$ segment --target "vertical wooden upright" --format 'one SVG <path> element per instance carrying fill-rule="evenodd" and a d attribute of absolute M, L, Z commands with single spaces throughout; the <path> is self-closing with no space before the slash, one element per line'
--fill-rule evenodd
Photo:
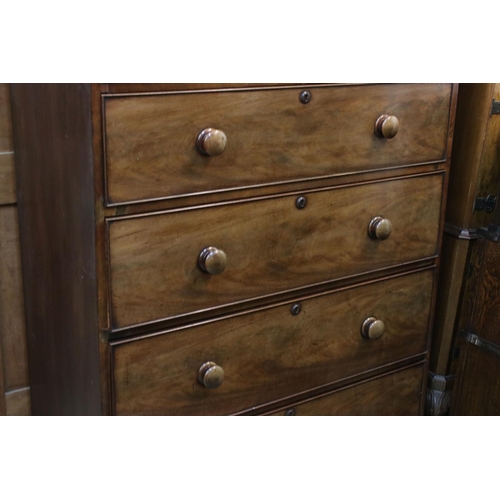
<path fill-rule="evenodd" d="M 0 414 L 15 415 L 30 415 L 30 397 L 27 356 L 21 271 L 17 205 L 11 120 L 9 84 L 0 84 Z"/>
<path fill-rule="evenodd" d="M 454 388 L 454 383 L 460 349 L 457 343 L 457 334 L 469 324 L 472 307 L 469 303 L 474 289 L 473 263 L 477 250 L 477 229 L 493 222 L 495 207 L 498 203 L 497 189 L 500 181 L 500 115 L 493 113 L 493 101 L 500 101 L 500 84 L 489 83 L 485 84 L 461 84 L 459 90 L 446 216 L 446 220 L 436 313 L 431 353 L 427 413 L 433 415 L 442 415 L 448 413 Z"/>
<path fill-rule="evenodd" d="M 30 377 L 32 382 L 32 405 L 34 413 L 52 415 L 73 414 L 81 415 L 100 414 L 99 375 L 95 241 L 94 229 L 93 166 L 90 88 L 88 84 L 70 85 L 56 84 L 24 85 L 11 85 L 14 145 L 16 149 L 16 168 L 25 301 L 27 305 L 26 326 L 30 336 L 28 344 Z M 26 165 L 38 167 L 27 169 Z"/>

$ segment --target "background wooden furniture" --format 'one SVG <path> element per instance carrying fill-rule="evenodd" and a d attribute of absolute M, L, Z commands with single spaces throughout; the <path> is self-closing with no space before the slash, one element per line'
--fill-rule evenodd
<path fill-rule="evenodd" d="M 431 351 L 427 413 L 433 415 L 442 415 L 448 413 L 452 396 L 459 352 L 455 347 L 458 333 L 470 323 L 473 305 L 468 303 L 472 300 L 473 284 L 472 276 L 473 266 L 473 255 L 476 250 L 477 228 L 486 226 L 494 220 L 495 208 L 498 204 L 498 188 L 500 181 L 500 117 L 497 103 L 500 99 L 500 84 L 460 84 L 452 158 L 441 266 L 435 325 Z"/>
<path fill-rule="evenodd" d="M 16 188 L 14 168 L 14 155 L 12 139 L 9 84 L 0 84 L 0 415 L 30 415 L 30 398 L 22 284 L 20 248 L 19 239 Z"/>
<path fill-rule="evenodd" d="M 456 355 L 451 367 L 452 372 L 457 371 L 451 401 L 451 415 L 498 415 L 500 410 L 500 398 L 497 393 L 500 370 L 500 207 L 498 200 L 500 193 L 500 84 L 464 86 L 466 99 L 459 105 L 469 118 L 463 125 L 463 135 L 470 134 L 475 137 L 472 131 L 480 129 L 483 140 L 471 143 L 463 153 L 470 162 L 467 166 L 477 178 L 476 196 L 481 196 L 481 203 L 474 200 L 475 210 L 467 214 L 475 230 L 470 232 L 476 239 L 471 241 L 467 258 L 466 271 L 459 302 L 452 345 Z M 456 204 L 455 211 L 465 211 L 465 207 Z M 463 187 L 457 179 L 457 192 Z M 480 111 L 474 112 L 476 105 Z"/>
<path fill-rule="evenodd" d="M 200 414 L 311 413 L 413 414 L 422 412 L 430 326 L 432 317 L 456 99 L 456 86 L 448 84 L 410 85 L 130 85 L 12 85 L 12 102 L 33 414 Z M 213 145 L 208 128 L 222 132 Z"/>
<path fill-rule="evenodd" d="M 460 350 L 458 361 L 457 378 L 451 404 L 451 414 L 456 415 L 500 415 L 500 211 L 497 211 L 494 221 L 486 230 L 478 230 L 479 237 L 471 258 L 472 271 L 470 280 L 473 284 L 469 285 L 465 296 L 467 313 L 467 317 L 463 319 L 456 343 Z"/>

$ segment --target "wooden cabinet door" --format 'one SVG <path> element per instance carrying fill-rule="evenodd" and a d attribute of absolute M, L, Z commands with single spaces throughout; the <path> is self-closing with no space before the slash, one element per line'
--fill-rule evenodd
<path fill-rule="evenodd" d="M 476 261 L 476 283 L 470 299 L 472 303 L 472 312 L 469 327 L 461 332 L 462 338 L 459 343 L 461 351 L 453 402 L 451 413 L 457 415 L 500 415 L 500 242 L 488 239 L 483 239 L 478 244 L 478 253 Z M 499 226 L 489 226 L 493 229 Z"/>

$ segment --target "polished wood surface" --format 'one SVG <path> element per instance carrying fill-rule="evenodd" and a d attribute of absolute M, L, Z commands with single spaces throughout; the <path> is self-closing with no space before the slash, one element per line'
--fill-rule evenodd
<path fill-rule="evenodd" d="M 159 92 L 188 91 L 211 90 L 215 90 L 233 88 L 257 88 L 280 87 L 286 87 L 295 86 L 299 84 L 281 83 L 110 83 L 108 84 L 102 84 L 102 93 L 129 93 L 146 92 L 144 93 Z M 301 84 L 305 86 L 310 84 Z"/>
<path fill-rule="evenodd" d="M 25 387 L 25 388 L 5 393 L 6 411 L 6 416 L 27 416 L 31 415 L 30 387 Z"/>
<path fill-rule="evenodd" d="M 0 415 L 12 415 L 15 408 L 14 414 L 30 414 L 29 399 L 21 398 L 21 405 L 12 405 L 12 394 L 26 389 L 29 384 L 23 299 L 17 207 L 12 136 L 11 113 L 9 84 L 0 84 L 0 242 L 0 403 Z"/>
<path fill-rule="evenodd" d="M 181 328 L 147 338 L 112 343 L 114 374 L 114 404 L 116 414 L 220 414 L 233 413 L 298 392 L 307 390 L 399 360 L 425 353 L 434 271 L 424 271 L 308 298 L 225 319 L 211 321 L 189 328 Z M 207 389 L 196 380 L 199 367 L 210 361 L 224 369 L 224 379 L 218 389 Z M 365 318 L 372 315 L 385 320 L 385 334 L 378 340 L 372 341 L 361 337 L 361 327 Z M 292 308 L 295 303 L 300 303 L 300 312 L 292 315 Z"/>
<path fill-rule="evenodd" d="M 92 139 L 94 186 L 94 195 L 95 239 L 97 291 L 97 310 L 99 338 L 100 389 L 101 413 L 108 416 L 111 412 L 110 389 L 110 360 L 108 338 L 108 293 L 105 216 L 103 199 L 104 195 L 104 178 L 101 105 L 102 93 L 106 91 L 106 84 L 92 84 L 90 102 L 92 113 L 91 119 L 93 135 Z"/>
<path fill-rule="evenodd" d="M 455 133 L 453 143 L 453 154 L 451 160 L 451 171 L 448 194 L 449 202 L 446 208 L 446 222 L 461 228 L 471 228 L 471 219 L 473 212 L 474 200 L 476 196 L 477 181 L 489 117 L 491 110 L 493 95 L 493 84 L 460 84 L 456 116 Z"/>
<path fill-rule="evenodd" d="M 0 248 L 0 334 L 1 349 L 3 356 L 4 382 L 6 392 L 29 386 L 26 337 L 21 264 L 17 208 L 13 205 L 0 207 L 0 234 L 2 238 Z"/>
<path fill-rule="evenodd" d="M 464 342 L 458 332 L 471 330 L 471 323 L 474 311 L 477 304 L 476 297 L 479 287 L 479 281 L 481 277 L 481 272 L 480 272 L 483 255 L 483 247 L 480 240 L 471 240 L 469 243 L 469 248 L 462 286 L 461 295 L 457 313 L 455 320 L 455 324 L 449 357 L 448 373 L 456 376 L 462 360 L 460 344 Z M 456 389 L 460 384 L 455 384 Z"/>
<path fill-rule="evenodd" d="M 13 204 L 16 202 L 16 194 L 14 164 L 14 157 L 13 153 L 5 152 L 0 152 L 0 205 Z"/>
<path fill-rule="evenodd" d="M 140 217 L 119 219 L 109 222 L 109 242 L 112 327 L 119 328 L 240 302 L 257 297 L 285 291 L 435 256 L 437 252 L 438 227 L 441 203 L 442 174 L 306 193 L 307 204 L 303 210 L 296 207 L 298 196 L 294 195 L 241 203 L 219 205 Z M 202 271 L 197 264 L 199 252 L 207 246 L 216 246 L 227 254 L 227 268 L 215 277 Z M 374 240 L 368 236 L 368 226 L 373 216 L 382 214 L 392 220 L 393 234 L 385 241 Z"/>
<path fill-rule="evenodd" d="M 425 367 L 421 364 L 416 366 L 345 388 L 328 395 L 313 399 L 297 405 L 289 407 L 271 414 L 273 416 L 315 416 L 319 415 L 326 416 L 416 416 L 420 414 L 419 402 Z"/>
<path fill-rule="evenodd" d="M 440 294 L 438 294 L 436 307 L 438 312 L 435 317 L 435 322 L 430 359 L 430 369 L 433 373 L 442 374 L 449 374 L 450 359 L 456 325 L 456 321 L 462 295 L 462 289 L 464 282 L 467 278 L 467 264 L 469 256 L 469 241 L 452 237 L 445 234 L 441 253 L 443 262 L 440 270 L 439 283 Z"/>
<path fill-rule="evenodd" d="M 11 115 L 9 84 L 5 83 L 1 83 L 0 86 L 0 152 L 13 152 L 11 117 Z"/>
<path fill-rule="evenodd" d="M 101 414 L 97 311 L 96 262 L 95 258 L 92 135 L 90 113 L 90 86 L 85 84 L 29 85 L 11 85 L 14 146 L 16 158 L 16 171 L 27 331 L 32 410 L 34 414 L 60 415 L 65 414 Z"/>
<path fill-rule="evenodd" d="M 460 84 L 450 174 L 448 201 L 446 207 L 446 221 L 439 286 L 430 362 L 430 370 L 438 376 L 443 376 L 452 381 L 460 364 L 459 349 L 457 338 L 460 331 L 469 327 L 475 306 L 476 282 L 477 269 L 474 256 L 477 252 L 476 228 L 487 225 L 494 220 L 494 211 L 490 212 L 474 210 L 476 197 L 485 198 L 497 191 L 500 184 L 500 172 L 498 168 L 500 137 L 500 117 L 491 114 L 493 99 L 500 99 L 500 84 L 488 83 L 486 84 Z M 481 300 L 487 301 L 488 297 L 484 296 Z"/>
<path fill-rule="evenodd" d="M 500 116 L 494 115 L 487 120 L 487 125 L 478 173 L 476 192 L 476 196 L 485 197 L 491 194 L 497 196 L 497 208 L 500 207 L 500 200 L 497 193 L 500 185 Z M 494 212 L 478 211 L 474 211 L 472 215 L 470 225 L 475 228 L 480 227 L 485 227 L 494 221 L 495 216 Z M 500 82 L 493 85 L 493 99 L 500 102 Z M 500 220 L 497 216 L 496 220 Z"/>
<path fill-rule="evenodd" d="M 27 414 L 31 398 L 34 414 L 251 414 L 268 413 L 392 371 L 426 362 L 442 212 L 453 127 L 456 86 L 445 84 L 408 85 L 280 84 L 80 84 L 72 85 L 12 85 L 21 233 L 32 387 L 7 390 L 6 414 Z M 203 155 L 196 141 L 201 131 L 208 127 L 223 131 L 228 143 L 213 145 L 218 156 Z M 375 122 L 383 114 L 397 117 L 400 126 L 392 138 L 376 137 Z M 369 222 L 378 216 L 391 223 L 392 231 L 384 231 L 385 240 L 369 238 Z M 11 163 L 0 164 L 0 173 L 10 175 L 10 184 L 0 190 L 0 199 L 11 205 L 13 182 Z M 212 253 L 200 254 L 211 246 L 227 258 L 211 267 Z M 421 391 L 416 391 L 412 403 L 418 407 Z M 375 392 L 364 400 L 376 402 Z M 309 99 L 299 98 L 307 90 Z"/>
<path fill-rule="evenodd" d="M 458 374 L 459 380 L 457 384 L 460 387 L 456 389 L 458 400 L 452 405 L 452 415 L 467 416 L 496 416 L 500 415 L 500 358 L 471 345 L 464 345 L 461 355 L 463 362 L 462 371 Z"/>
<path fill-rule="evenodd" d="M 300 89 L 175 94 L 134 97 L 105 97 L 103 103 L 105 118 L 105 149 L 108 202 L 118 203 L 224 190 L 313 178 L 421 162 L 442 161 L 445 157 L 452 86 L 448 84 L 418 84 L 414 85 L 371 85 L 352 87 L 309 88 L 313 97 L 307 105 L 299 102 Z M 227 147 L 223 154 L 214 158 L 201 154 L 196 146 L 198 134 L 207 127 L 223 130 L 227 138 Z M 390 140 L 378 138 L 374 131 L 377 118 L 384 113 L 396 114 L 400 124 L 398 135 Z"/>
<path fill-rule="evenodd" d="M 472 249 L 471 258 L 472 284 L 464 292 L 463 308 L 467 313 L 465 319 L 462 311 L 460 328 L 461 332 L 475 337 L 472 342 L 465 340 L 461 334 L 459 338 L 460 354 L 458 365 L 456 387 L 453 395 L 452 414 L 457 415 L 500 415 L 500 247 L 500 243 L 481 237 Z M 496 195 L 500 195 L 500 183 L 498 183 Z M 494 220 L 494 224 L 500 225 L 500 218 Z"/>
<path fill-rule="evenodd" d="M 500 244 L 492 241 L 485 241 L 480 243 L 484 246 L 480 262 L 479 275 L 474 296 L 474 308 L 471 320 L 471 329 L 484 339 L 500 346 Z"/>
<path fill-rule="evenodd" d="M 437 163 L 408 165 L 378 170 L 372 170 L 361 173 L 348 174 L 325 178 L 320 178 L 313 180 L 256 187 L 246 189 L 193 195 L 184 197 L 171 198 L 139 203 L 101 207 L 101 211 L 105 218 L 128 215 L 138 215 L 150 212 L 162 211 L 218 203 L 226 201 L 234 201 L 251 198 L 257 198 L 281 194 L 296 193 L 300 191 L 342 186 L 352 183 L 371 182 L 378 180 L 391 179 L 396 177 L 438 172 L 445 173 L 448 164 L 444 161 Z"/>
<path fill-rule="evenodd" d="M 5 416 L 6 412 L 6 404 L 4 395 L 5 393 L 5 389 L 3 377 L 3 360 L 2 347 L 0 342 L 0 416 Z"/>

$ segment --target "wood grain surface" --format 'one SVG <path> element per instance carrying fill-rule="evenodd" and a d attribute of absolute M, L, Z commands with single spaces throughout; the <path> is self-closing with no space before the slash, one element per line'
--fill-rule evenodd
<path fill-rule="evenodd" d="M 0 205 L 13 204 L 16 202 L 16 193 L 14 165 L 14 157 L 13 153 L 0 152 Z"/>
<path fill-rule="evenodd" d="M 451 414 L 462 416 L 500 416 L 500 358 L 473 345 L 462 343 L 461 364 L 457 376 L 458 388 L 454 390 Z"/>
<path fill-rule="evenodd" d="M 478 179 L 480 175 L 479 171 L 489 117 L 491 110 L 494 84 L 460 84 L 455 125 L 455 134 L 453 140 L 453 153 L 451 159 L 451 164 L 448 197 L 450 201 L 446 208 L 446 222 L 461 228 L 471 228 L 474 200 L 476 196 Z"/>
<path fill-rule="evenodd" d="M 212 321 L 189 328 L 182 328 L 147 338 L 112 343 L 115 412 L 120 415 L 151 414 L 179 415 L 233 413 L 344 378 L 402 359 L 425 353 L 434 271 L 424 271 L 300 300 L 301 311 L 296 315 L 291 314 L 291 302 L 255 312 L 236 315 L 230 318 Z M 198 367 L 211 360 L 224 369 L 226 377 L 218 389 L 207 389 L 196 381 Z M 361 324 L 372 315 L 384 321 L 386 331 L 379 340 L 371 341 L 361 337 Z"/>
<path fill-rule="evenodd" d="M 442 173 L 424 176 L 307 193 L 307 206 L 301 210 L 296 208 L 296 195 L 254 201 L 219 205 L 132 218 L 123 218 L 109 221 L 109 241 L 112 325 L 114 329 L 222 306 L 361 273 L 436 256 L 441 202 Z M 205 273 L 197 265 L 198 254 L 207 246 L 214 246 L 226 252 L 228 262 L 225 272 L 216 276 Z M 367 230 L 370 219 L 379 215 L 392 220 L 393 232 L 389 239 L 382 241 L 370 239 Z"/>
<path fill-rule="evenodd" d="M 463 303 L 467 315 L 464 319 L 462 312 L 460 328 L 476 335 L 482 339 L 500 347 L 500 243 L 485 239 L 479 239 L 473 249 L 471 260 L 474 266 L 472 283 L 466 291 Z M 500 415 L 500 358 L 496 355 L 488 352 L 475 345 L 468 343 L 463 339 L 459 339 L 458 344 L 461 348 L 458 364 L 456 387 L 453 395 L 452 408 L 452 415 Z"/>
<path fill-rule="evenodd" d="M 138 215 L 150 212 L 163 211 L 201 205 L 206 205 L 252 198 L 258 198 L 280 194 L 287 194 L 305 190 L 310 190 L 347 185 L 351 183 L 372 182 L 378 180 L 390 179 L 398 177 L 404 177 L 447 170 L 447 162 L 409 165 L 378 170 L 370 170 L 360 173 L 341 175 L 325 178 L 319 178 L 312 180 L 270 185 L 230 191 L 218 192 L 157 200 L 140 203 L 131 203 L 127 205 L 115 205 L 102 208 L 102 212 L 106 218 L 129 215 Z"/>
<path fill-rule="evenodd" d="M 429 370 L 437 374 L 447 374 L 450 352 L 453 344 L 458 310 L 461 302 L 463 281 L 467 279 L 467 265 L 469 250 L 469 240 L 460 239 L 444 234 L 443 245 L 441 252 L 442 263 L 439 278 L 439 292 L 437 297 L 435 321 L 433 331 L 432 345 Z"/>
<path fill-rule="evenodd" d="M 0 232 L 1 236 L 0 249 L 0 341 L 2 347 L 5 391 L 9 391 L 22 388 L 29 385 L 25 322 L 22 277 L 19 236 L 17 206 L 2 206 L 0 210 Z"/>
<path fill-rule="evenodd" d="M 346 388 L 325 396 L 321 397 L 272 413 L 272 416 L 290 415 L 291 412 L 295 416 L 415 416 L 420 414 L 419 402 L 424 372 L 424 365 L 420 365 L 399 371 Z"/>
<path fill-rule="evenodd" d="M 5 416 L 6 412 L 6 404 L 4 395 L 5 393 L 4 379 L 3 370 L 3 358 L 1 342 L 0 343 L 0 416 Z"/>
<path fill-rule="evenodd" d="M 500 346 L 500 244 L 492 241 L 483 242 L 484 247 L 478 279 L 474 296 L 474 308 L 471 320 L 471 330 L 486 340 Z"/>
<path fill-rule="evenodd" d="M 475 307 L 477 306 L 476 297 L 478 290 L 478 286 L 481 276 L 481 267 L 483 255 L 484 240 L 479 239 L 469 240 L 468 264 L 462 286 L 461 301 L 458 310 L 455 324 L 454 335 L 452 342 L 452 348 L 448 354 L 448 362 L 446 374 L 458 374 L 460 365 L 463 357 L 460 353 L 461 346 L 466 341 L 456 334 L 463 330 L 470 331 L 472 327 L 472 319 Z M 459 383 L 456 380 L 454 387 L 459 387 Z"/>
<path fill-rule="evenodd" d="M 13 152 L 11 117 L 10 95 L 9 84 L 5 83 L 1 83 L 0 86 L 0 152 Z"/>
<path fill-rule="evenodd" d="M 5 393 L 6 409 L 6 416 L 27 416 L 31 415 L 30 387 L 27 387 L 13 391 Z"/>
<path fill-rule="evenodd" d="M 477 181 L 476 196 L 481 197 L 485 197 L 488 195 L 494 195 L 498 197 L 500 186 L 500 115 L 488 115 L 483 118 L 487 120 L 487 127 L 483 145 Z M 494 212 L 478 211 L 474 211 L 470 222 L 471 228 L 484 227 L 493 222 L 495 216 Z M 500 84 L 498 83 L 493 86 L 493 97 L 496 101 L 500 101 Z M 500 201 L 497 197 L 497 207 L 500 206 Z"/>
<path fill-rule="evenodd" d="M 94 197 L 90 87 L 86 84 L 40 84 L 32 85 L 16 84 L 11 86 L 14 146 L 16 158 L 16 173 L 25 300 L 32 410 L 34 415 L 85 415 L 101 413 L 98 337 Z"/>
<path fill-rule="evenodd" d="M 488 296 L 478 297 L 477 282 L 480 265 L 476 262 L 478 253 L 478 242 L 474 240 L 476 227 L 486 226 L 493 221 L 494 212 L 474 211 L 475 199 L 496 193 L 500 180 L 499 161 L 500 117 L 491 114 L 493 98 L 500 99 L 500 85 L 492 83 L 482 84 L 460 84 L 451 162 L 448 201 L 446 207 L 446 232 L 451 236 L 445 235 L 440 267 L 439 289 L 430 362 L 430 370 L 439 375 L 454 375 L 461 361 L 455 354 L 458 347 L 463 343 L 456 338 L 457 331 L 471 328 L 472 315 L 477 300 L 488 301 Z M 462 354 L 468 347 L 463 345 Z"/>
<path fill-rule="evenodd" d="M 16 191 L 12 137 L 11 114 L 9 85 L 4 83 L 0 85 L 0 267 L 0 415 L 11 414 L 11 398 L 3 396 L 5 392 L 19 389 L 25 387 L 29 384 L 24 313 L 17 212 L 16 201 Z M 30 410 L 29 405 L 24 405 L 23 413 L 29 414 Z"/>
<path fill-rule="evenodd" d="M 216 90 L 226 88 L 246 88 L 269 87 L 278 87 L 295 85 L 299 84 L 281 83 L 110 83 L 105 85 L 104 93 L 116 93 L 157 92 L 185 91 L 212 90 Z"/>
<path fill-rule="evenodd" d="M 311 88 L 312 100 L 306 105 L 299 101 L 300 89 L 176 94 L 135 97 L 105 97 L 103 101 L 105 125 L 105 149 L 108 202 L 118 203 L 271 184 L 407 164 L 443 160 L 445 156 L 452 86 L 448 84 L 418 84 L 414 85 L 371 85 L 352 87 Z M 208 126 L 221 130 L 227 135 L 227 150 L 218 157 L 205 157 L 196 148 L 197 135 Z M 400 132 L 392 140 L 378 138 L 374 132 L 375 121 L 382 114 L 396 115 L 400 123 Z"/>
<path fill-rule="evenodd" d="M 267 412 L 304 391 L 308 397 L 425 359 L 434 269 L 387 279 L 382 274 L 427 267 L 436 256 L 444 172 L 419 177 L 425 170 L 446 169 L 451 85 L 327 85 L 262 90 L 237 88 L 262 84 L 237 84 L 232 91 L 216 91 L 220 84 L 126 84 L 24 85 L 12 85 L 14 134 L 10 130 L 9 86 L 0 84 L 0 185 L 0 221 L 11 233 L 0 251 L 8 266 L 1 271 L 0 313 L 0 367 L 7 396 L 0 411 L 10 415 L 38 414 L 232 414 L 274 400 Z M 217 158 L 204 158 L 195 148 L 197 134 L 206 127 L 221 128 L 228 136 L 228 148 Z M 221 246 L 228 254 L 228 268 L 219 276 L 207 276 L 195 266 L 199 252 L 207 245 Z M 196 382 L 196 371 L 208 356 L 225 367 L 226 377 L 221 387 L 211 392 Z M 15 184 L 19 203 L 32 391 L 28 387 L 25 332 L 17 321 L 25 316 L 21 296 Z M 374 121 L 383 113 L 396 114 L 402 126 L 397 136 L 389 141 L 373 135 Z M 366 227 L 375 214 L 389 218 L 395 229 L 390 238 L 383 242 L 367 239 Z M 359 329 L 367 314 L 380 316 L 388 329 L 379 341 L 362 340 Z M 290 315 L 292 293 L 300 294 L 301 313 Z M 301 105 L 298 93 L 307 88 L 313 93 L 311 103 Z M 164 92 L 157 95 L 117 96 L 112 92 Z M 376 396 L 358 392 L 357 400 L 376 405 Z M 307 196 L 307 206 L 299 211 L 294 204 L 298 195 Z M 168 327 L 168 331 L 138 339 L 137 335 Z M 12 174 L 14 144 L 18 179 Z M 400 175 L 418 174 L 412 179 L 387 179 Z M 341 289 L 325 292 L 336 279 Z M 113 374 L 113 399 L 107 397 Z M 376 390 L 392 395 L 388 385 Z M 413 393 L 413 404 L 418 404 L 419 394 Z M 374 278 L 368 286 L 359 283 Z"/>

